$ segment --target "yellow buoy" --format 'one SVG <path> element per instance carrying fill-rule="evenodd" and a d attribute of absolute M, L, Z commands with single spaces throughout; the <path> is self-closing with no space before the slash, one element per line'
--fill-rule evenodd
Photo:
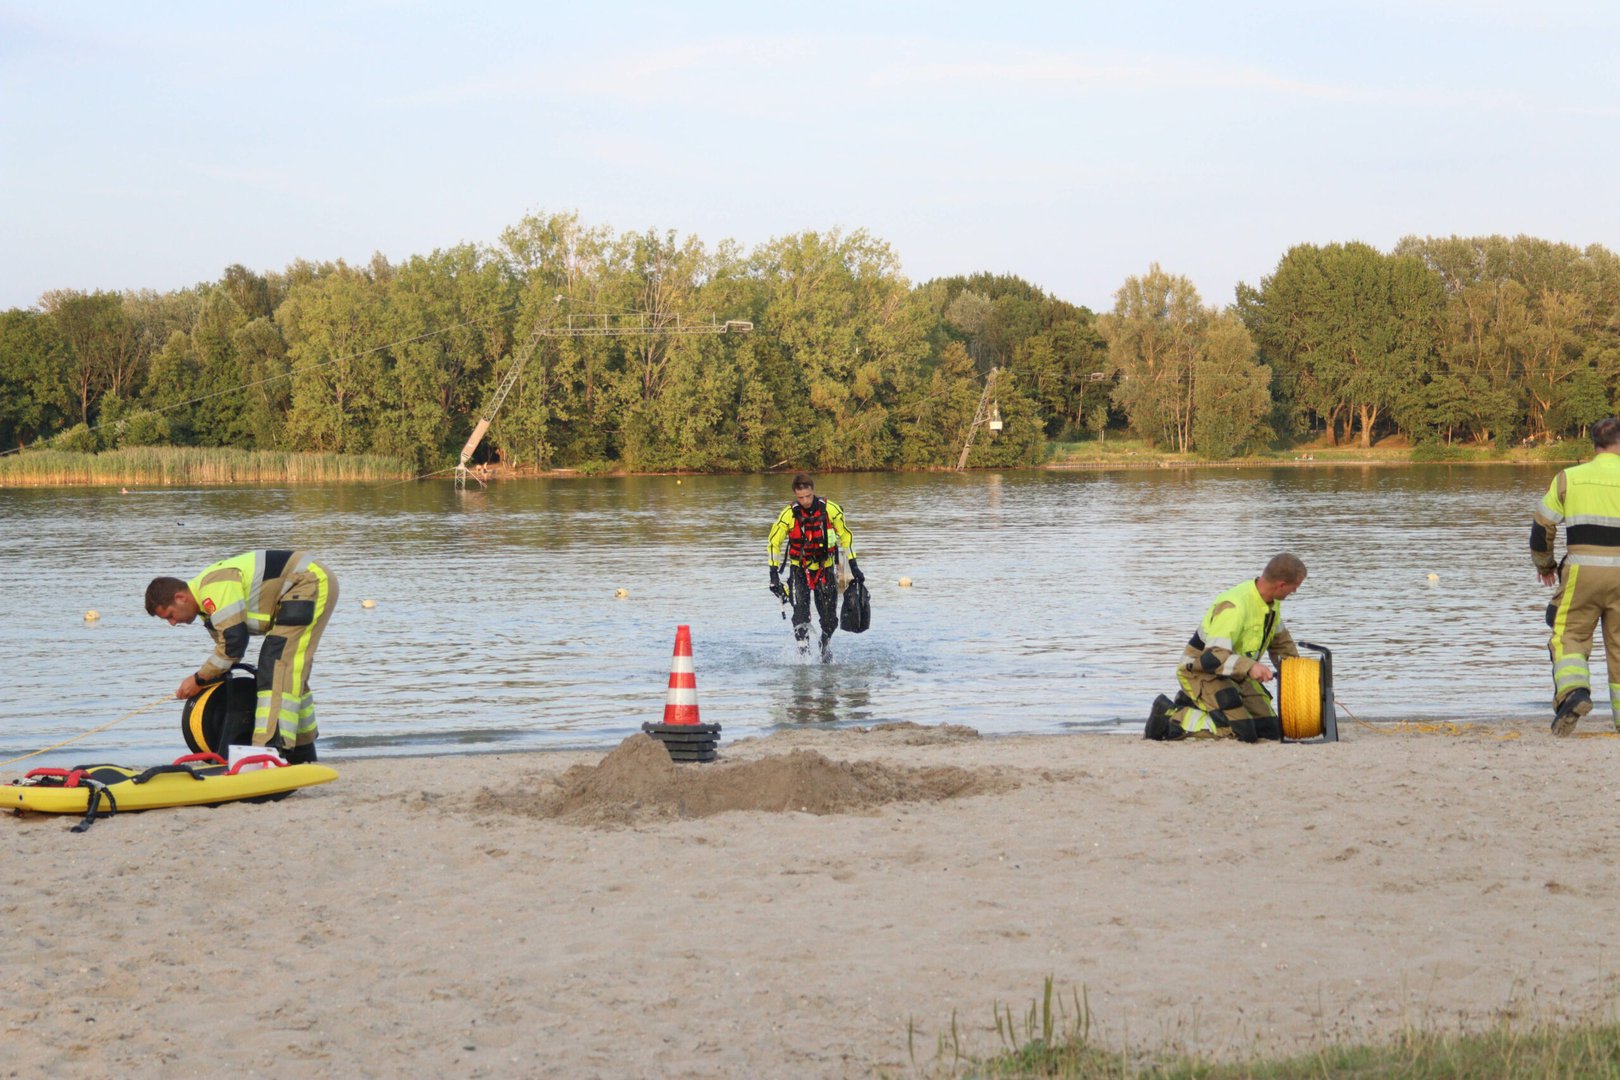
<path fill-rule="evenodd" d="M 367 598 L 361 601 L 361 606 L 366 609 L 371 609 L 376 607 L 376 600 Z"/>
<path fill-rule="evenodd" d="M 84 621 L 89 622 L 93 622 L 99 620 L 101 614 L 96 610 L 92 609 L 86 611 L 84 615 Z"/>
<path fill-rule="evenodd" d="M 628 598 L 629 594 L 628 589 L 622 587 L 615 590 L 615 598 L 620 599 Z"/>
<path fill-rule="evenodd" d="M 912 586 L 912 580 L 908 577 L 902 577 L 898 582 L 898 586 L 908 588 Z"/>
<path fill-rule="evenodd" d="M 1286 657 L 1281 660 L 1279 675 L 1279 715 L 1283 734 L 1286 739 L 1308 739 L 1323 735 L 1322 710 L 1322 668 L 1320 660 L 1304 657 Z"/>
<path fill-rule="evenodd" d="M 1427 579 L 1431 584 L 1439 580 L 1439 574 L 1431 572 L 1427 574 Z"/>

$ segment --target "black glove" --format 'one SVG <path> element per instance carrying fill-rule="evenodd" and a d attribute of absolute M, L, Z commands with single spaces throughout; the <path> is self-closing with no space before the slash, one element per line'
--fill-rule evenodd
<path fill-rule="evenodd" d="M 769 590 L 781 600 L 786 600 L 786 591 L 781 583 L 779 569 L 775 566 L 769 567 Z"/>
<path fill-rule="evenodd" d="M 855 559 L 852 558 L 848 560 L 848 566 L 852 580 L 857 583 L 864 583 L 864 574 L 859 568 Z"/>

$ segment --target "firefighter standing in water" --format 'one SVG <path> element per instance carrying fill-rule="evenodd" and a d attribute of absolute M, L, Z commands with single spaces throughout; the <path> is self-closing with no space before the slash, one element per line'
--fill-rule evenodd
<path fill-rule="evenodd" d="M 1541 584 L 1557 587 L 1546 614 L 1551 633 L 1548 644 L 1554 683 L 1552 734 L 1563 738 L 1573 733 L 1580 718 L 1593 709 L 1589 660 L 1594 632 L 1601 621 L 1606 655 L 1609 697 L 1613 721 L 1620 728 L 1620 419 L 1608 418 L 1595 423 L 1590 431 L 1596 454 L 1591 461 L 1559 472 L 1534 514 L 1529 547 Z M 1566 556 L 1561 564 L 1555 557 L 1554 546 L 1560 524 L 1566 528 Z"/>
<path fill-rule="evenodd" d="M 336 576 L 302 552 L 273 549 L 252 551 L 212 564 L 190 582 L 171 577 L 154 577 L 145 591 L 145 611 L 174 625 L 192 623 L 200 614 L 217 647 L 195 673 L 184 678 L 175 697 L 194 698 L 204 685 L 222 677 L 245 656 L 249 635 L 264 635 L 257 666 L 257 694 L 252 745 L 278 748 L 291 763 L 315 762 L 317 730 L 312 693 L 307 688 L 315 649 L 338 595 Z"/>
<path fill-rule="evenodd" d="M 864 575 L 857 565 L 852 537 L 846 526 L 843 511 L 836 502 L 815 496 L 812 478 L 800 472 L 792 481 L 794 501 L 784 508 L 772 526 L 767 540 L 770 590 L 781 599 L 791 601 L 793 631 L 801 652 L 809 651 L 810 598 L 814 598 L 821 625 L 821 660 L 830 660 L 829 641 L 838 624 L 836 566 L 838 550 L 843 550 L 853 581 L 864 582 Z M 789 573 L 789 583 L 785 588 L 779 572 L 784 542 Z"/>

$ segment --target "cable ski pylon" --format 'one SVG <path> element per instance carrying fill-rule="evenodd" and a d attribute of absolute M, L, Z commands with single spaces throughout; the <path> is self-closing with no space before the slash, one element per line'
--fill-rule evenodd
<path fill-rule="evenodd" d="M 679 762 L 710 762 L 716 760 L 721 724 L 701 724 L 697 699 L 695 673 L 689 625 L 677 626 L 663 719 L 661 723 L 642 723 L 642 730 L 664 744 L 672 760 Z"/>

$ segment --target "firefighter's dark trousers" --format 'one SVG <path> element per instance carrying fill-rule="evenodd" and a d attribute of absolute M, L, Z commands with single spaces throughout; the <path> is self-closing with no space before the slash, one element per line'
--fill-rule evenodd
<path fill-rule="evenodd" d="M 826 642 L 838 626 L 837 601 L 836 566 L 829 566 L 819 571 L 819 580 L 813 590 L 808 583 L 806 569 L 796 564 L 790 567 L 790 596 L 793 610 L 792 625 L 796 640 L 807 641 L 809 630 L 811 600 L 813 596 L 820 621 L 822 643 Z"/>

